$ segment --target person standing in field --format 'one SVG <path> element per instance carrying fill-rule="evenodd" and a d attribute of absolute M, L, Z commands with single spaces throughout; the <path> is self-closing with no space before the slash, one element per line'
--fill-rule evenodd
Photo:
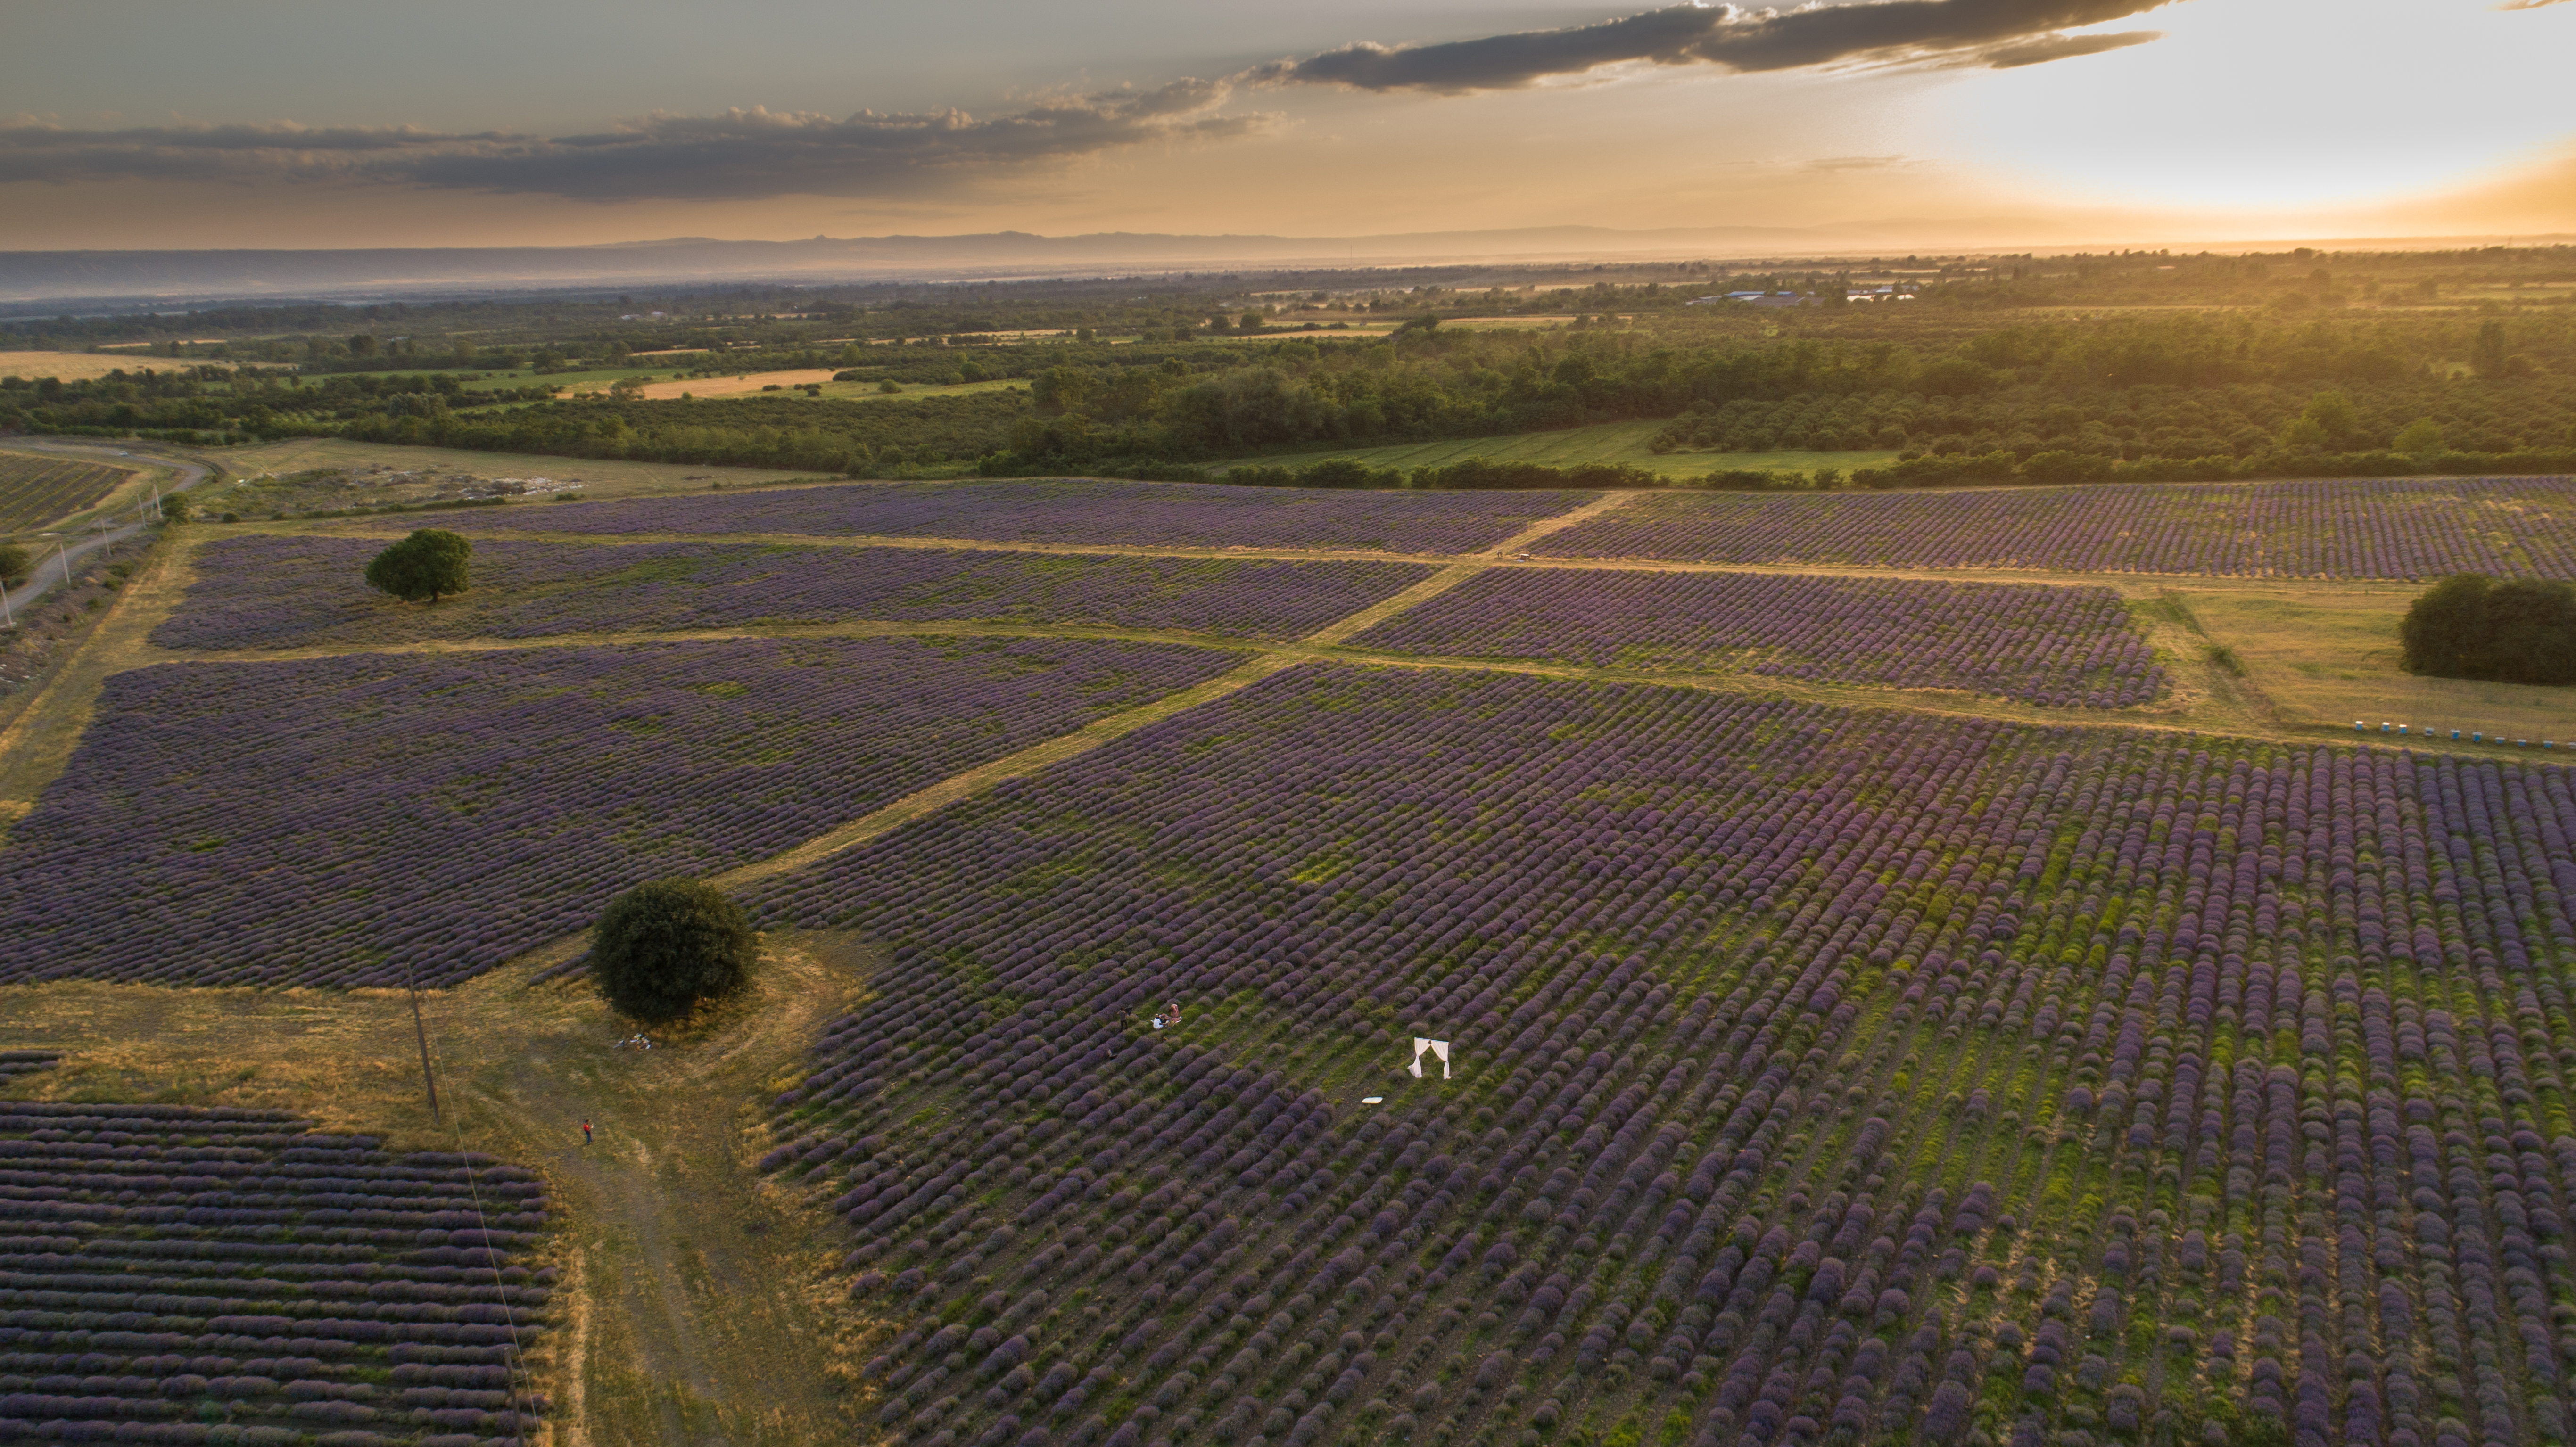
<path fill-rule="evenodd" d="M 580 1123 L 580 1128 L 584 1137 L 584 1144 L 586 1148 L 593 1143 L 593 1130 L 592 1123 L 585 1118 Z"/>

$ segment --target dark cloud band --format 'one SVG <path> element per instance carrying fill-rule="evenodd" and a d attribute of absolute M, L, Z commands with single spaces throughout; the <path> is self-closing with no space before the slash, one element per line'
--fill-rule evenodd
<path fill-rule="evenodd" d="M 1262 67 L 1231 78 L 1073 96 L 982 119 L 956 111 L 830 116 L 749 109 L 708 116 L 652 115 L 599 133 L 551 137 L 495 132 L 464 134 L 409 128 L 311 128 L 285 124 L 74 130 L 24 120 L 0 123 L 0 183 L 120 180 L 286 182 L 419 186 L 612 202 L 643 200 L 724 201 L 799 195 L 878 199 L 952 194 L 1029 169 L 1152 143 L 1228 140 L 1266 127 L 1270 117 L 1221 113 L 1236 84 L 1329 84 L 1374 91 L 1462 92 L 1515 87 L 1618 63 L 1709 64 L 1743 72 L 1878 63 L 2008 68 L 2096 53 L 2154 39 L 2157 33 L 2074 34 L 2070 31 L 2158 8 L 2169 0 L 1868 0 L 1785 10 L 1684 6 L 1652 10 L 1592 25 L 1403 48 L 1360 44 Z"/>
<path fill-rule="evenodd" d="M 1256 69 L 1244 77 L 1254 82 L 1331 84 L 1376 91 L 1414 89 L 1445 93 L 1512 88 L 1617 63 L 1710 64 L 1737 71 L 1766 71 L 1846 63 L 1915 63 L 2011 67 L 2109 50 L 2158 38 L 2156 31 L 2079 37 L 2064 32 L 2160 8 L 2170 0 L 1870 0 L 1858 3 L 1779 10 L 1751 10 L 1730 5 L 1669 7 L 1587 26 L 1400 48 L 1358 44 Z"/>
<path fill-rule="evenodd" d="M 595 201 L 748 199 L 800 194 L 871 199 L 950 189 L 973 178 L 1155 142 L 1226 139 L 1260 128 L 1265 118 L 1216 114 L 1230 90 L 1224 82 L 1185 80 L 1152 90 L 1118 91 L 1046 103 L 1012 114 L 979 119 L 959 112 L 827 116 L 742 109 L 705 117 L 656 115 L 600 133 L 552 138 L 501 133 L 451 134 L 409 128 L 323 129 L 286 125 L 74 130 L 21 122 L 0 126 L 0 182 L 67 182 L 115 179 L 377 183 L 548 195 Z"/>

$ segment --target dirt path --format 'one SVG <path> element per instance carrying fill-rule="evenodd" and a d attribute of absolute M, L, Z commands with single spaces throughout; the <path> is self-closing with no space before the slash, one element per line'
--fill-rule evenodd
<path fill-rule="evenodd" d="M 1144 705 L 1103 718 L 1077 730 L 947 778 L 786 851 L 713 877 L 715 882 L 731 891 L 753 881 L 796 869 L 878 837 L 948 805 L 990 790 L 1008 779 L 1026 776 L 1090 751 L 1162 719 L 1227 696 L 1301 661 L 1297 654 L 1265 654 L 1219 676 Z"/>
<path fill-rule="evenodd" d="M 24 815 L 70 759 L 108 676 L 154 660 L 149 635 L 176 604 L 190 579 L 184 546 L 164 545 L 155 549 L 133 573 L 85 640 L 60 663 L 38 692 L 0 732 L 0 829 Z"/>
<path fill-rule="evenodd" d="M 2176 587 L 2225 592 L 2416 595 L 2424 584 L 2402 580 L 2223 576 L 2140 572 L 2084 572 L 2018 567 L 1914 567 L 1828 562 L 1715 562 L 1633 557 L 1577 557 L 1527 554 L 1526 549 L 1541 538 L 1655 494 L 1634 491 L 1606 493 L 1580 508 L 1543 520 L 1481 552 L 1469 554 L 1406 552 L 1373 549 L 1233 545 L 1201 547 L 855 534 L 662 532 L 610 534 L 493 528 L 461 515 L 440 524 L 482 539 L 602 546 L 695 543 L 723 545 L 1006 552 L 1064 556 L 1120 556 L 1201 559 L 1400 562 L 1443 567 L 1472 562 L 1496 567 L 1593 571 L 1796 575 L 2104 587 L 2130 599 L 2150 599 Z M 396 540 L 410 529 L 387 521 L 319 520 L 252 522 L 225 528 L 222 535 L 251 532 Z"/>
<path fill-rule="evenodd" d="M 2201 651 L 2206 638 L 2167 618 L 2142 618 L 2150 643 L 2166 651 L 2171 690 L 2155 703 L 2119 710 L 2043 706 L 1949 689 L 1810 682 L 1753 672 L 1751 666 L 1675 670 L 1625 669 L 1526 659 L 1408 654 L 1352 646 L 1346 641 L 1486 570 L 1470 561 L 1453 566 L 1367 609 L 1294 641 L 1232 639 L 1162 630 L 942 620 L 918 623 L 863 622 L 655 632 L 578 633 L 514 639 L 425 640 L 398 644 L 332 644 L 263 651 L 155 651 L 152 658 L 238 663 L 362 654 L 435 654 L 772 637 L 818 638 L 879 636 L 1074 638 L 1179 644 L 1257 653 L 1260 657 L 1227 674 L 929 787 L 835 831 L 830 850 L 811 843 L 792 852 L 797 865 L 868 839 L 989 786 L 1055 764 L 1178 711 L 1219 698 L 1299 662 L 1325 661 L 1391 668 L 1481 671 L 1622 684 L 1641 684 L 1790 699 L 1849 709 L 1879 709 L 2032 724 L 2155 729 L 2309 743 L 2345 732 L 2330 722 L 2296 716 L 2276 706 L 2251 680 L 2228 674 Z M 744 881 L 777 871 L 764 860 L 725 877 Z M 2445 751 L 2503 756 L 2513 749 L 2462 743 Z"/>
<path fill-rule="evenodd" d="M 853 1353 L 867 1325 L 843 1303 L 830 1218 L 766 1184 L 753 1167 L 769 1143 L 757 1105 L 801 1072 L 801 1058 L 826 1022 L 861 1000 L 870 957 L 844 936 L 795 934 L 772 937 L 753 995 L 647 1053 L 610 1048 L 624 1030 L 586 983 L 524 984 L 556 946 L 457 988 L 423 997 L 439 1069 L 444 1121 L 431 1120 L 422 1096 L 407 1000 L 401 993 L 185 989 L 68 982 L 0 990 L 0 1042 L 64 1050 L 64 1067 L 12 1082 L 12 1097 L 154 1100 L 292 1109 L 331 1128 L 382 1135 L 397 1149 L 477 1149 L 531 1167 L 547 1178 L 561 1278 L 531 1365 L 558 1405 L 553 1441 L 572 1447 L 672 1444 L 806 1444 L 853 1435 Z M 598 1144 L 583 1148 L 578 1125 L 591 1120 Z"/>

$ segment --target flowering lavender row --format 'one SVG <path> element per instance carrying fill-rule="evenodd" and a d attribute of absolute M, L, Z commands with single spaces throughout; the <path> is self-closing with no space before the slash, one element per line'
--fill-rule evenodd
<path fill-rule="evenodd" d="M 928 642 L 885 640 L 734 642 L 512 651 L 463 657 L 357 656 L 275 663 L 163 665 L 113 676 L 71 764 L 13 831 L 0 889 L 0 982 L 82 977 L 178 984 L 386 984 L 456 982 L 548 939 L 586 927 L 607 898 L 646 877 L 711 873 L 797 844 L 941 778 L 1223 671 L 1235 655 L 1173 646 L 1059 640 Z"/>
<path fill-rule="evenodd" d="M 470 520 L 480 529 L 608 534 L 744 532 L 946 537 L 992 541 L 1099 543 L 1151 546 L 1249 546 L 1445 553 L 1475 552 L 1590 499 L 1572 492 L 1461 492 L 1357 491 L 1067 479 L 1044 480 L 852 485 L 701 494 L 502 510 Z"/>
<path fill-rule="evenodd" d="M 191 1443 L 467 1444 L 524 1440 L 544 1408 L 528 1395 L 518 1355 L 544 1332 L 552 1267 L 530 1270 L 522 1257 L 546 1225 L 543 1187 L 531 1173 L 478 1155 L 386 1153 L 372 1137 L 313 1134 L 308 1123 L 274 1112 L 155 1105 L 0 1103 L 0 1438 Z"/>
<path fill-rule="evenodd" d="M 1541 539 L 1533 551 L 1556 556 L 1661 558 L 1721 562 L 1806 562 L 1925 567 L 1992 567 L 2270 577 L 2422 579 L 2462 572 L 2557 578 L 2576 577 L 2576 478 L 2508 478 L 2468 480 L 2351 480 L 2228 485 L 2112 485 L 1945 493 L 1863 493 L 1773 497 L 1719 494 L 1653 496 Z"/>
<path fill-rule="evenodd" d="M 1671 669 L 1742 668 L 1754 673 L 1829 682 L 1963 689 L 2057 706 L 2120 707 L 2151 701 L 2164 688 L 2164 674 L 2115 593 L 2107 589 L 1810 576 L 1636 572 L 1580 569 L 1496 569 L 1483 574 L 1356 637 L 1354 646 L 1430 655 L 1562 660 L 1592 665 Z"/>
<path fill-rule="evenodd" d="M 470 591 L 432 606 L 403 603 L 365 589 L 359 573 L 381 540 L 253 535 L 212 543 L 197 555 L 198 582 L 153 639 L 164 647 L 251 648 L 472 637 L 532 637 L 586 631 L 712 628 L 762 623 L 824 623 L 851 620 L 988 620 L 1200 631 L 1236 637 L 1297 637 L 1399 592 L 1429 571 L 1424 564 L 1340 560 L 1186 559 L 898 548 L 788 547 L 692 543 L 605 546 L 487 540 L 476 547 Z"/>
<path fill-rule="evenodd" d="M 863 928 L 895 951 L 875 999 L 828 1028 L 807 1077 L 775 1103 L 781 1143 L 762 1164 L 850 1228 L 852 1288 L 900 1330 L 867 1369 L 880 1429 L 925 1444 L 1528 1440 L 1570 1422 L 1694 1443 L 2189 1441 L 2509 1445 L 2564 1437 L 2576 1348 L 2570 1233 L 2576 776 L 2551 766 L 1864 712 L 1521 677 L 1303 667 L 765 887 L 768 920 Z M 1455 1079 L 1406 1075 L 1407 1036 L 1454 1041 Z"/>

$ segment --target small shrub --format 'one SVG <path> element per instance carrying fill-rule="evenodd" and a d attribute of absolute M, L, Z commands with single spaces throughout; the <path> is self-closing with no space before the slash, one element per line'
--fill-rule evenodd
<path fill-rule="evenodd" d="M 436 602 L 440 596 L 466 591 L 472 543 L 456 533 L 438 529 L 421 529 L 380 551 L 366 566 L 363 577 L 370 587 L 407 601 Z"/>
<path fill-rule="evenodd" d="M 650 1022 L 676 1017 L 703 1000 L 718 998 L 740 988 L 748 981 L 757 953 L 757 936 L 741 909 L 717 887 L 700 880 L 677 878 L 641 883 L 611 903 L 594 926 L 592 970 L 609 1002 L 623 1014 Z"/>

